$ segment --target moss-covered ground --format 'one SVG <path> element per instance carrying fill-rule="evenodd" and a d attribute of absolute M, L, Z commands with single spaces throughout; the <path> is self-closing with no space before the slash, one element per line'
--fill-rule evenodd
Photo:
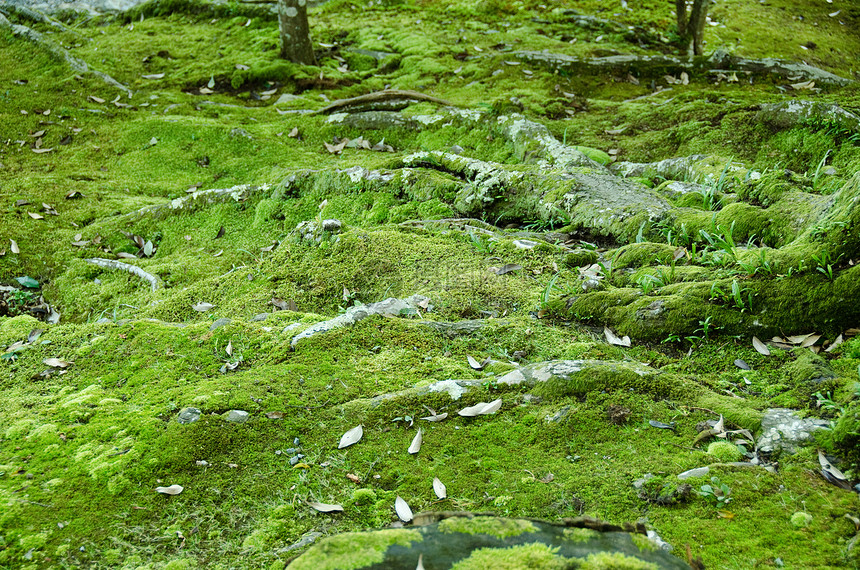
<path fill-rule="evenodd" d="M 490 129 L 454 125 L 447 129 L 358 131 L 310 113 L 335 100 L 389 88 L 420 90 L 462 108 L 494 113 L 518 112 L 546 126 L 562 142 L 608 151 L 619 160 L 646 162 L 699 153 L 713 155 L 716 174 L 727 160 L 764 174 L 758 190 L 736 199 L 759 206 L 783 190 L 827 197 L 860 171 L 860 136 L 819 124 L 778 130 L 755 120 L 759 104 L 801 98 L 860 109 L 858 86 L 792 90 L 789 79 L 731 82 L 703 76 L 652 95 L 652 85 L 614 76 L 563 76 L 519 63 L 509 52 L 529 49 L 584 56 L 672 53 L 673 3 L 654 0 L 615 2 L 332 1 L 309 12 L 319 65 L 304 68 L 278 60 L 277 22 L 257 5 L 160 1 L 115 17 L 64 16 L 68 32 L 21 20 L 92 66 L 132 88 L 132 98 L 88 73 L 78 73 L 42 48 L 0 29 L 0 278 L 5 316 L 0 317 L 0 395 L 0 568 L 278 568 L 302 550 L 287 550 L 305 534 L 380 529 L 395 520 L 394 498 L 401 495 L 415 510 L 463 510 L 552 519 L 587 514 L 614 522 L 644 520 L 684 558 L 686 545 L 711 568 L 857 568 L 858 496 L 822 479 L 815 445 L 779 457 L 775 470 L 717 464 L 710 472 L 731 489 L 727 505 L 694 492 L 687 503 L 661 504 L 640 499 L 631 483 L 649 472 L 674 485 L 679 472 L 719 462 L 697 438 L 696 424 L 725 415 L 742 427 L 757 430 L 761 410 L 778 406 L 840 422 L 840 438 L 817 437 L 849 477 L 858 476 L 856 405 L 860 341 L 836 330 L 846 342 L 811 363 L 805 347 L 759 355 L 746 333 L 727 337 L 702 313 L 697 330 L 623 347 L 606 344 L 601 323 L 544 318 L 549 302 L 576 291 L 578 272 L 555 246 L 527 250 L 454 230 L 403 228 L 402 221 L 454 217 L 444 172 L 432 196 L 411 188 L 283 184 L 295 172 L 388 167 L 408 153 L 460 146 L 467 157 L 517 164 L 517 151 Z M 713 7 L 705 46 L 744 56 L 803 60 L 842 77 L 858 78 L 860 9 L 848 2 L 726 0 Z M 648 295 L 641 276 L 671 271 L 677 288 L 700 269 L 723 284 L 714 300 L 743 314 L 745 294 L 785 286 L 788 269 L 742 273 L 717 260 L 688 271 L 670 261 L 677 242 L 665 234 L 640 260 L 634 251 L 612 281 L 617 291 Z M 607 375 L 584 382 L 585 388 L 499 385 L 498 377 L 515 365 L 559 359 L 641 362 L 658 371 L 653 386 Z M 426 294 L 433 309 L 397 318 L 373 317 L 289 346 L 294 333 L 353 304 Z M 802 286 L 833 282 L 833 310 L 856 311 L 856 299 L 839 298 L 839 282 L 856 276 L 855 259 L 809 261 Z M 156 216 L 135 212 L 201 190 L 250 185 L 249 197 Z M 303 242 L 293 229 L 303 220 L 340 219 L 344 233 Z M 410 389 L 449 379 L 477 380 L 480 385 L 459 399 Z M 88 265 L 84 258 L 118 258 L 160 278 L 157 291 L 133 274 Z M 392 145 L 393 153 L 350 148 L 331 155 L 323 144 L 358 136 Z M 485 326 L 471 335 L 446 335 L 421 322 L 485 319 Z M 575 25 L 567 9 L 633 27 L 635 34 Z M 504 404 L 495 415 L 462 418 L 457 409 L 500 397 Z M 28 316 L 40 297 L 62 314 L 57 325 Z M 565 220 L 522 219 L 512 231 L 558 229 Z M 362 423 L 364 439 L 338 451 L 340 435 Z M 697 193 L 689 219 L 711 219 L 712 213 Z M 198 422 L 179 424 L 176 413 L 190 406 L 203 411 Z M 317 513 L 307 501 L 343 504 L 343 513 Z M 235 409 L 251 412 L 247 424 L 228 423 L 222 415 Z M 602 259 L 621 258 L 619 244 L 599 244 Z M 431 488 L 434 476 L 447 484 L 448 499 L 438 501 Z M 416 456 L 406 451 L 420 425 L 424 444 Z M 466 356 L 496 360 L 481 371 L 470 367 Z M 436 110 L 423 102 L 403 111 L 414 116 Z M 802 306 L 782 309 L 802 328 Z M 770 227 L 767 244 L 777 247 L 783 227 Z M 177 496 L 159 494 L 156 486 L 183 485 Z M 424 422 L 430 410 L 451 415 L 441 423 Z M 149 257 L 128 235 L 153 242 Z M 506 264 L 523 266 L 507 275 L 488 271 Z M 812 515 L 808 525 L 791 524 L 797 512 Z M 651 421 L 676 424 L 675 431 L 652 427 Z M 27 289 L 16 278 L 27 276 L 39 283 Z M 71 363 L 64 368 L 44 363 L 52 357 Z M 299 98 L 274 105 L 283 93 Z M 693 478 L 694 491 L 710 481 Z"/>

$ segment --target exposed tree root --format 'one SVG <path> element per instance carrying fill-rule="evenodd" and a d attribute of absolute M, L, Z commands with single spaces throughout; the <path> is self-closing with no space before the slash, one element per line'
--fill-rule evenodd
<path fill-rule="evenodd" d="M 734 56 L 719 50 L 708 56 L 683 57 L 660 55 L 623 55 L 593 58 L 582 58 L 559 54 L 524 51 L 513 54 L 517 59 L 546 66 L 570 74 L 629 73 L 638 78 L 651 77 L 659 77 L 666 74 L 678 74 L 683 71 L 693 76 L 721 73 L 737 72 L 763 78 L 775 78 L 795 81 L 800 78 L 820 84 L 844 86 L 850 84 L 852 80 L 844 78 L 807 64 L 770 58 L 760 59 L 748 59 Z"/>
<path fill-rule="evenodd" d="M 383 90 L 364 95 L 336 101 L 316 112 L 320 114 L 329 114 L 337 112 L 353 112 L 375 110 L 377 105 L 384 103 L 402 103 L 402 108 L 415 101 L 426 101 L 445 106 L 453 106 L 449 102 L 429 95 L 409 90 Z"/>
<path fill-rule="evenodd" d="M 0 13 L 0 28 L 7 28 L 16 36 L 36 44 L 58 58 L 63 60 L 74 70 L 80 73 L 88 73 L 96 76 L 109 85 L 122 91 L 131 97 L 133 93 L 131 89 L 105 73 L 91 68 L 86 62 L 73 56 L 65 49 L 46 38 L 40 33 L 26 26 L 13 24 L 4 16 Z"/>
<path fill-rule="evenodd" d="M 108 269 L 112 269 L 126 271 L 150 283 L 153 292 L 162 286 L 161 280 L 157 277 L 136 266 L 114 260 L 110 260 L 101 258 L 88 258 L 83 261 L 91 264 Z"/>

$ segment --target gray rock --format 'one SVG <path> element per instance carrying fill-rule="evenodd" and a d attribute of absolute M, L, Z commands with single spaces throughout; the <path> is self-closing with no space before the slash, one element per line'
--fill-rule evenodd
<path fill-rule="evenodd" d="M 371 315 L 394 316 L 399 316 L 408 311 L 418 311 L 421 304 L 425 305 L 429 302 L 428 298 L 421 295 L 413 295 L 406 299 L 389 298 L 379 302 L 366 305 L 358 305 L 351 307 L 343 314 L 331 319 L 315 324 L 297 335 L 291 340 L 291 346 L 294 350 L 299 342 L 314 335 L 326 332 L 333 329 L 351 325 Z"/>
<path fill-rule="evenodd" d="M 256 315 L 255 315 L 249 320 L 252 322 L 259 322 L 263 321 L 267 319 L 269 315 L 269 313 L 261 313 Z"/>
<path fill-rule="evenodd" d="M 513 244 L 516 248 L 525 250 L 532 249 L 539 244 L 537 242 L 530 240 L 523 239 L 513 240 Z"/>
<path fill-rule="evenodd" d="M 546 421 L 552 423 L 556 423 L 564 421 L 570 414 L 571 406 L 564 406 L 555 413 L 550 416 L 546 416 Z"/>
<path fill-rule="evenodd" d="M 761 428 L 762 432 L 758 439 L 758 447 L 761 452 L 770 453 L 778 450 L 788 453 L 795 453 L 799 445 L 812 441 L 814 432 L 821 429 L 827 429 L 831 426 L 828 421 L 816 418 L 800 418 L 793 410 L 784 408 L 776 408 L 766 410 L 762 419 Z"/>
<path fill-rule="evenodd" d="M 230 410 L 226 415 L 225 419 L 229 422 L 236 423 L 243 423 L 247 422 L 250 416 L 249 412 L 242 410 Z"/>
<path fill-rule="evenodd" d="M 286 94 L 281 94 L 277 100 L 274 104 L 275 106 L 280 105 L 286 104 L 303 98 L 293 94 L 284 93 Z"/>
<path fill-rule="evenodd" d="M 681 480 L 685 480 L 691 478 L 705 477 L 710 472 L 710 468 L 707 466 L 703 466 L 705 467 L 694 468 L 681 473 L 677 477 Z"/>
<path fill-rule="evenodd" d="M 464 150 L 461 146 L 457 145 L 454 145 L 450 147 L 449 152 L 452 154 L 461 155 L 464 151 Z"/>
<path fill-rule="evenodd" d="M 339 233 L 342 229 L 342 224 L 339 220 L 335 219 L 327 219 L 322 221 L 322 227 L 323 231 L 331 233 Z"/>
<path fill-rule="evenodd" d="M 226 325 L 230 324 L 231 320 L 230 318 L 223 317 L 214 321 L 210 327 L 210 331 L 213 331 L 217 329 Z"/>
<path fill-rule="evenodd" d="M 200 418 L 202 412 L 198 409 L 189 407 L 182 410 L 178 413 L 177 417 L 177 421 L 181 424 L 188 424 L 192 423 L 196 421 Z"/>
<path fill-rule="evenodd" d="M 829 124 L 847 131 L 860 132 L 860 116 L 850 112 L 835 104 L 804 100 L 791 100 L 774 104 L 763 104 L 756 116 L 758 120 L 780 128 L 790 128 L 803 124 L 816 125 Z"/>
<path fill-rule="evenodd" d="M 315 220 L 302 221 L 296 226 L 295 231 L 302 239 L 306 241 L 321 242 L 325 233 L 332 234 L 337 234 L 343 232 L 343 224 L 339 220 L 331 219 L 322 220 L 322 224 Z"/>
<path fill-rule="evenodd" d="M 308 546 L 312 544 L 324 534 L 320 532 L 308 532 L 301 537 L 300 540 L 286 547 L 280 549 L 275 552 L 280 554 L 288 552 Z"/>

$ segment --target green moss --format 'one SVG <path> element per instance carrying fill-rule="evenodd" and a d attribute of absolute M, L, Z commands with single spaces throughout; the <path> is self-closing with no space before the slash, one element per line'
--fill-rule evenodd
<path fill-rule="evenodd" d="M 585 528 L 565 528 L 563 534 L 565 539 L 574 542 L 589 542 L 599 537 L 600 533 L 594 530 Z"/>
<path fill-rule="evenodd" d="M 792 514 L 790 520 L 791 523 L 795 528 L 800 529 L 808 527 L 811 523 L 813 519 L 812 515 L 805 512 L 797 512 Z"/>
<path fill-rule="evenodd" d="M 500 538 L 519 535 L 524 533 L 537 531 L 537 527 L 530 522 L 525 520 L 478 516 L 473 518 L 463 517 L 453 517 L 445 519 L 438 524 L 441 532 L 475 534 L 486 534 Z"/>
<path fill-rule="evenodd" d="M 743 455 L 736 445 L 727 441 L 716 441 L 708 445 L 707 454 L 714 456 L 719 462 L 729 462 L 742 461 Z"/>
<path fill-rule="evenodd" d="M 488 568 L 496 568 L 502 570 L 511 570 L 525 568 L 532 568 L 542 570 L 560 570 L 571 567 L 569 560 L 557 555 L 558 549 L 545 544 L 535 543 L 505 548 L 483 548 L 475 550 L 468 558 L 458 561 L 452 566 L 452 570 L 480 570 Z"/>
<path fill-rule="evenodd" d="M 306 569 L 321 570 L 349 570 L 380 563 L 384 560 L 387 549 L 394 545 L 409 547 L 414 543 L 423 540 L 419 531 L 405 529 L 391 529 L 365 533 L 353 533 L 329 537 L 314 546 L 307 552 L 290 564 L 298 570 Z"/>
<path fill-rule="evenodd" d="M 636 558 L 619 553 L 597 553 L 595 554 L 590 554 L 580 568 L 583 570 L 658 570 L 657 564 L 646 562 Z"/>
<path fill-rule="evenodd" d="M 631 534 L 631 539 L 634 544 L 638 548 L 640 552 L 653 552 L 657 550 L 657 545 L 651 540 L 646 536 L 639 534 Z"/>

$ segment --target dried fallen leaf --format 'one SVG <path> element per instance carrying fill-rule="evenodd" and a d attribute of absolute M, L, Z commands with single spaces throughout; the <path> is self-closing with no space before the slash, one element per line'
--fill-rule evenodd
<path fill-rule="evenodd" d="M 422 443 L 423 438 L 422 435 L 422 430 L 419 428 L 418 432 L 413 439 L 411 444 L 408 449 L 409 454 L 417 454 L 420 450 Z"/>
<path fill-rule="evenodd" d="M 336 154 L 340 154 L 350 140 L 345 138 L 339 143 L 334 145 L 324 142 L 324 146 L 329 153 Z"/>
<path fill-rule="evenodd" d="M 340 449 L 350 446 L 358 442 L 362 438 L 363 434 L 363 426 L 359 425 L 343 434 L 340 440 L 338 447 Z"/>
<path fill-rule="evenodd" d="M 439 499 L 445 499 L 447 496 L 447 491 L 446 487 L 438 478 L 434 477 L 433 482 L 433 486 L 434 492 Z"/>
<path fill-rule="evenodd" d="M 155 490 L 160 493 L 168 495 L 177 495 L 181 493 L 184 488 L 179 485 L 172 485 L 165 487 L 157 487 Z"/>
<path fill-rule="evenodd" d="M 821 467 L 824 472 L 829 474 L 835 478 L 843 481 L 847 481 L 847 479 L 843 473 L 837 468 L 832 465 L 827 459 L 823 453 L 819 450 L 818 456 Z"/>
<path fill-rule="evenodd" d="M 843 335 L 839 334 L 837 338 L 829 345 L 825 351 L 829 353 L 843 343 Z"/>
<path fill-rule="evenodd" d="M 469 355 L 467 355 L 467 360 L 470 366 L 471 367 L 476 370 L 481 370 L 483 369 L 483 365 L 478 361 L 476 359 Z"/>
<path fill-rule="evenodd" d="M 346 476 L 347 478 L 355 483 L 360 483 L 362 479 L 358 476 L 352 473 L 347 473 Z"/>
<path fill-rule="evenodd" d="M 539 481 L 545 483 L 549 483 L 554 480 L 555 477 L 553 473 L 549 472 L 543 477 L 539 479 Z"/>
<path fill-rule="evenodd" d="M 88 97 L 90 101 L 101 104 L 105 103 L 105 99 L 103 99 L 92 95 Z"/>
<path fill-rule="evenodd" d="M 414 517 L 411 509 L 404 499 L 403 499 L 398 495 L 395 501 L 395 510 L 399 518 L 404 522 L 410 522 Z"/>
<path fill-rule="evenodd" d="M 166 73 L 159 73 L 157 74 L 152 74 L 142 75 L 142 78 L 154 80 L 155 79 L 160 79 L 164 77 Z"/>
<path fill-rule="evenodd" d="M 214 305 L 207 302 L 202 302 L 191 306 L 196 311 L 201 312 L 205 312 L 215 307 L 214 306 Z"/>
<path fill-rule="evenodd" d="M 265 414 L 268 419 L 282 419 L 285 415 L 285 413 L 280 411 L 272 411 Z"/>
<path fill-rule="evenodd" d="M 20 252 L 19 247 L 16 241 L 11 239 L 10 240 L 10 251 L 15 254 L 19 254 Z"/>
<path fill-rule="evenodd" d="M 473 406 L 467 407 L 458 412 L 459 415 L 465 417 L 472 417 L 480 415 L 485 415 L 494 413 L 500 409 L 502 403 L 502 399 L 498 399 L 491 402 L 481 402 Z"/>
<path fill-rule="evenodd" d="M 622 338 L 620 338 L 612 332 L 609 328 L 605 326 L 604 329 L 604 334 L 609 344 L 620 346 L 631 347 L 631 342 L 629 336 L 625 336 Z"/>
<path fill-rule="evenodd" d="M 28 214 L 31 218 L 36 220 L 40 220 L 44 219 L 44 217 L 38 213 L 28 212 Z"/>
<path fill-rule="evenodd" d="M 232 356 L 233 354 L 233 352 L 232 341 L 229 341 L 227 346 L 225 349 L 225 351 L 228 356 Z"/>
<path fill-rule="evenodd" d="M 297 138 L 299 134 L 299 131 L 297 127 L 293 127 L 293 129 L 289 132 L 287 136 L 291 138 Z"/>
<path fill-rule="evenodd" d="M 57 368 L 65 368 L 74 363 L 70 361 L 63 360 L 56 358 L 48 358 L 44 360 L 43 359 L 43 363 L 49 366 Z"/>
<path fill-rule="evenodd" d="M 803 341 L 800 346 L 803 348 L 807 348 L 812 346 L 820 339 L 822 335 L 812 334 Z"/>
<path fill-rule="evenodd" d="M 431 416 L 422 417 L 421 419 L 428 421 L 434 422 L 438 422 L 443 420 L 447 418 L 448 417 L 448 413 L 444 413 L 440 414 L 435 414 Z"/>
<path fill-rule="evenodd" d="M 516 264 L 507 264 L 494 271 L 498 275 L 502 275 L 523 269 L 523 266 Z"/>
<path fill-rule="evenodd" d="M 767 346 L 754 335 L 752 338 L 752 344 L 756 351 L 763 355 L 768 356 L 771 354 Z"/>
<path fill-rule="evenodd" d="M 327 513 L 334 512 L 341 512 L 344 510 L 342 506 L 338 504 L 330 504 L 315 502 L 307 501 L 306 504 L 319 512 Z"/>

